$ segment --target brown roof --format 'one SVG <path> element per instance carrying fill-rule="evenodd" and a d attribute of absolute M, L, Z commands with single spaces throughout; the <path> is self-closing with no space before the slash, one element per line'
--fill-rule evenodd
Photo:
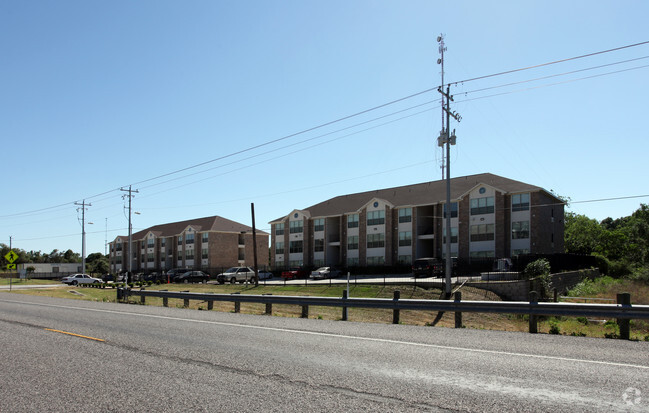
<path fill-rule="evenodd" d="M 311 217 L 334 216 L 357 211 L 374 198 L 386 200 L 396 207 L 405 206 L 416 206 L 436 204 L 446 201 L 446 180 L 429 182 L 339 196 L 311 206 L 302 210 L 310 212 Z M 514 193 L 544 191 L 542 188 L 488 173 L 453 178 L 451 180 L 451 199 L 456 200 L 460 199 L 476 186 L 482 184 L 489 185 L 503 192 L 510 194 Z M 270 222 L 284 221 L 285 216 Z"/>
<path fill-rule="evenodd" d="M 212 231 L 217 232 L 234 232 L 239 233 L 244 231 L 247 232 L 252 231 L 251 227 L 217 216 L 207 217 L 176 222 L 164 224 L 156 225 L 132 234 L 132 240 L 143 239 L 149 232 L 153 232 L 156 237 L 169 237 L 179 235 L 190 225 L 195 231 L 200 232 Z M 257 229 L 257 234 L 266 234 L 266 233 Z"/>

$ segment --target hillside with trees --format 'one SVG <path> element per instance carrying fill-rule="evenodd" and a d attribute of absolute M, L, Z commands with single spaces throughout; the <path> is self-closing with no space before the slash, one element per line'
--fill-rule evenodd
<path fill-rule="evenodd" d="M 593 255 L 597 256 L 602 273 L 615 277 L 627 277 L 645 281 L 649 281 L 649 205 L 641 204 L 639 209 L 630 216 L 615 219 L 607 218 L 599 222 L 584 215 L 568 212 L 565 217 L 565 248 L 567 253 Z"/>

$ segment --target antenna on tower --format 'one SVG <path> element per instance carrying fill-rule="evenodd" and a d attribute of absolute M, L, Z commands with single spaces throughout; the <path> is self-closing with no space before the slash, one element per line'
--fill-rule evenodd
<path fill-rule="evenodd" d="M 438 50 L 440 54 L 440 58 L 437 59 L 437 64 L 441 64 L 441 89 L 444 85 L 444 53 L 447 49 L 444 42 L 444 36 L 445 35 L 441 34 L 437 37 L 437 41 L 439 44 Z M 442 94 L 441 101 L 441 105 L 442 109 L 441 113 L 442 127 L 440 134 L 440 138 L 438 138 L 438 146 L 443 148 L 443 144 L 439 141 L 441 141 L 446 129 L 445 124 L 445 113 L 444 109 L 445 105 L 445 96 L 446 95 Z M 441 166 L 442 176 L 442 180 L 444 179 L 446 159 L 444 150 L 442 150 Z"/>

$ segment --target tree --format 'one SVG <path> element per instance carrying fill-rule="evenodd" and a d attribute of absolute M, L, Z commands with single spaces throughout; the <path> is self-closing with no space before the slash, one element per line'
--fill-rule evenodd
<path fill-rule="evenodd" d="M 103 254 L 99 253 L 91 253 L 86 259 L 86 263 L 87 271 L 91 273 L 97 273 L 104 274 L 109 272 L 109 262 L 108 257 Z"/>
<path fill-rule="evenodd" d="M 603 229 L 597 221 L 586 216 L 569 212 L 565 216 L 565 228 L 564 233 L 565 247 L 566 253 L 583 254 L 589 255 L 596 251 L 596 249 L 601 240 Z"/>

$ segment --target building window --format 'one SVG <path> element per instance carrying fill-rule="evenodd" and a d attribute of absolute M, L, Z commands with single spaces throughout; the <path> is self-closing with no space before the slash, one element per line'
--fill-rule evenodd
<path fill-rule="evenodd" d="M 314 219 L 314 232 L 324 231 L 324 225 L 325 221 L 324 218 Z"/>
<path fill-rule="evenodd" d="M 183 243 L 183 236 L 181 235 L 179 236 L 178 237 L 178 245 L 182 245 Z"/>
<path fill-rule="evenodd" d="M 314 242 L 314 252 L 323 252 L 324 250 L 324 239 L 315 239 Z"/>
<path fill-rule="evenodd" d="M 409 230 L 405 232 L 399 232 L 399 246 L 411 246 L 412 244 L 412 234 Z"/>
<path fill-rule="evenodd" d="M 359 258 L 355 257 L 356 258 L 347 258 L 347 266 L 350 267 L 354 267 L 359 265 Z"/>
<path fill-rule="evenodd" d="M 205 232 L 201 234 L 201 242 L 204 243 L 208 243 L 209 237 L 209 233 Z"/>
<path fill-rule="evenodd" d="M 194 233 L 188 233 L 186 236 L 185 244 L 193 244 L 194 242 Z"/>
<path fill-rule="evenodd" d="M 313 261 L 313 265 L 318 268 L 324 266 L 324 260 L 320 259 L 318 259 Z"/>
<path fill-rule="evenodd" d="M 494 224 L 480 224 L 478 225 L 472 225 L 470 228 L 470 240 L 473 242 L 485 241 L 489 241 L 494 240 Z"/>
<path fill-rule="evenodd" d="M 121 264 L 122 262 L 122 258 L 121 256 L 117 256 L 116 258 L 115 256 L 115 260 L 116 264 Z"/>
<path fill-rule="evenodd" d="M 116 246 L 116 251 L 122 251 L 122 244 L 120 243 L 119 242 Z"/>
<path fill-rule="evenodd" d="M 412 256 L 410 255 L 399 255 L 398 258 L 398 264 L 403 265 L 411 265 L 412 263 Z"/>
<path fill-rule="evenodd" d="M 185 251 L 185 259 L 188 260 L 193 260 L 194 258 L 194 251 L 193 249 L 189 249 Z"/>
<path fill-rule="evenodd" d="M 347 224 L 348 228 L 357 228 L 359 225 L 359 215 L 357 214 L 351 214 L 347 216 Z"/>
<path fill-rule="evenodd" d="M 166 243 L 166 238 L 162 238 L 161 241 L 161 247 L 165 247 Z"/>
<path fill-rule="evenodd" d="M 384 235 L 385 234 L 382 233 L 378 234 L 368 234 L 367 237 L 367 248 L 380 248 L 384 247 L 385 242 L 384 239 Z"/>
<path fill-rule="evenodd" d="M 521 194 L 512 195 L 512 211 L 525 211 L 529 210 L 530 204 L 530 193 L 525 193 Z"/>
<path fill-rule="evenodd" d="M 207 259 L 208 257 L 208 249 L 206 248 L 202 248 L 201 253 L 202 259 Z"/>
<path fill-rule="evenodd" d="M 291 260 L 293 261 L 289 261 L 289 267 L 293 268 L 298 267 L 302 267 L 303 265 L 303 260 Z"/>
<path fill-rule="evenodd" d="M 367 217 L 367 223 L 369 226 L 376 225 L 383 225 L 385 222 L 385 212 L 384 210 L 381 210 L 377 211 L 369 211 Z"/>
<path fill-rule="evenodd" d="M 275 253 L 278 254 L 284 254 L 284 242 L 276 242 L 275 247 Z"/>
<path fill-rule="evenodd" d="M 529 221 L 521 221 L 519 222 L 512 222 L 512 239 L 529 239 Z"/>
<path fill-rule="evenodd" d="M 284 233 L 284 223 L 277 223 L 279 224 L 275 224 L 275 235 L 283 235 Z"/>
<path fill-rule="evenodd" d="M 148 253 L 147 256 L 147 262 L 152 262 L 150 263 L 154 262 L 155 256 L 154 258 L 154 253 Z"/>
<path fill-rule="evenodd" d="M 289 244 L 289 253 L 302 253 L 303 251 L 303 241 L 299 240 L 301 241 L 290 241 Z"/>
<path fill-rule="evenodd" d="M 451 211 L 451 218 L 456 218 L 458 215 L 458 203 L 456 202 L 452 202 L 451 205 L 450 209 Z M 446 213 L 447 207 L 446 202 L 443 207 L 443 217 L 446 218 Z"/>
<path fill-rule="evenodd" d="M 153 248 L 155 243 L 155 239 L 152 237 L 151 237 L 147 239 L 147 247 L 149 248 Z"/>
<path fill-rule="evenodd" d="M 495 255 L 494 251 L 474 251 L 470 252 L 470 258 L 493 258 Z"/>
<path fill-rule="evenodd" d="M 489 214 L 494 212 L 494 197 L 484 197 L 482 198 L 477 198 L 471 199 L 470 203 L 471 207 L 471 215 Z"/>
<path fill-rule="evenodd" d="M 457 243 L 458 241 L 458 228 L 456 227 L 451 227 L 451 243 Z M 444 228 L 443 233 L 443 238 L 442 242 L 445 243 L 446 243 L 446 228 Z"/>
<path fill-rule="evenodd" d="M 384 258 L 383 256 L 380 256 L 376 257 L 367 257 L 367 264 L 368 266 L 379 265 L 384 265 Z"/>
<path fill-rule="evenodd" d="M 529 249 L 516 249 L 511 251 L 513 256 L 524 255 L 529 254 Z"/>
<path fill-rule="evenodd" d="M 290 233 L 302 233 L 303 231 L 303 221 L 299 220 L 301 221 L 290 221 L 289 226 L 290 224 Z"/>
<path fill-rule="evenodd" d="M 359 246 L 359 237 L 357 236 L 348 236 L 347 245 L 347 249 L 350 250 L 358 250 Z"/>
<path fill-rule="evenodd" d="M 402 208 L 400 209 L 399 210 L 399 223 L 404 223 L 413 221 L 412 220 L 412 208 Z"/>

